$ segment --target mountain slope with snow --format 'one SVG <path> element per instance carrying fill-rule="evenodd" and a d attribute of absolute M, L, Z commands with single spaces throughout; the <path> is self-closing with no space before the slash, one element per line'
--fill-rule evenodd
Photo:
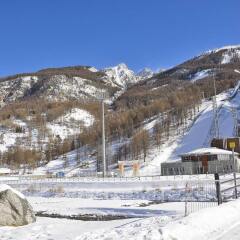
<path fill-rule="evenodd" d="M 6 78 L 2 78 L 0 82 L 0 102 L 5 103 L 28 99 L 36 97 L 39 98 L 43 98 L 44 100 L 57 101 L 71 100 L 88 99 L 99 99 L 104 91 L 106 93 L 111 96 L 116 89 L 112 87 L 105 84 L 103 80 L 105 74 L 96 70 L 96 69 L 88 67 L 67 67 L 65 68 L 44 69 L 34 73 L 19 74 L 14 76 L 10 76 Z"/>
<path fill-rule="evenodd" d="M 139 80 L 143 80 L 148 79 L 152 77 L 153 77 L 154 73 L 150 68 L 145 68 L 143 69 L 136 74 L 136 75 Z"/>
<path fill-rule="evenodd" d="M 118 65 L 113 67 L 107 68 L 103 70 L 104 72 L 108 77 L 106 81 L 108 83 L 116 87 L 125 88 L 130 85 L 135 83 L 138 81 L 136 77 L 134 72 L 128 68 L 126 64 L 122 63 Z"/>
<path fill-rule="evenodd" d="M 235 70 L 240 70 L 240 46 L 233 46 L 225 47 L 206 52 L 190 59 L 178 65 L 161 72 L 155 74 L 150 78 L 135 83 L 131 88 L 118 98 L 116 104 L 121 106 L 129 100 L 137 105 L 141 104 L 142 99 L 150 101 L 165 97 L 169 97 L 169 92 L 173 91 L 178 88 L 181 88 L 190 84 L 195 84 L 202 87 L 206 92 L 209 88 L 209 84 L 212 84 L 213 77 L 215 78 L 221 87 L 220 92 L 234 86 L 239 79 L 239 74 Z M 152 94 L 148 94 L 151 90 Z M 130 107 L 133 107 L 132 103 Z"/>

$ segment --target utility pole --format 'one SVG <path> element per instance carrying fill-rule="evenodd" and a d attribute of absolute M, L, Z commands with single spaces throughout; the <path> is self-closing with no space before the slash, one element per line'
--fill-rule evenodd
<path fill-rule="evenodd" d="M 106 177 L 107 173 L 106 155 L 106 151 L 105 136 L 105 111 L 104 107 L 105 109 L 104 102 L 104 98 L 103 96 L 101 104 L 102 106 L 102 154 L 103 170 L 103 177 Z"/>

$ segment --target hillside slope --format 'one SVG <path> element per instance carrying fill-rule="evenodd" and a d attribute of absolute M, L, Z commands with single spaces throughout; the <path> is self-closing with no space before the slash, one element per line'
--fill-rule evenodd
<path fill-rule="evenodd" d="M 232 46 L 210 51 L 193 58 L 177 66 L 157 74 L 148 69 L 136 74 L 124 64 L 101 70 L 86 66 L 82 66 L 46 69 L 33 73 L 20 74 L 1 79 L 0 84 L 0 103 L 2 107 L 0 111 L 0 149 L 2 154 L 1 158 L 4 163 L 14 165 L 17 158 L 17 167 L 24 168 L 30 164 L 34 168 L 46 165 L 42 172 L 63 170 L 70 175 L 78 175 L 83 172 L 101 170 L 101 110 L 99 101 L 103 94 L 109 96 L 106 106 L 106 120 L 107 152 L 109 171 L 116 169 L 118 161 L 128 161 L 139 160 L 141 164 L 141 173 L 153 172 L 160 173 L 160 162 L 177 159 L 180 153 L 199 147 L 208 146 L 213 134 L 213 126 L 212 121 L 213 115 L 211 98 L 214 94 L 213 77 L 216 81 L 217 93 L 225 93 L 218 96 L 220 135 L 225 136 L 232 134 L 231 126 L 233 125 L 232 114 L 228 107 L 233 108 L 238 112 L 238 89 L 235 89 L 234 93 L 230 98 L 223 100 L 229 93 L 225 92 L 237 84 L 240 74 L 239 46 Z"/>
<path fill-rule="evenodd" d="M 149 102 L 159 98 L 163 98 L 168 97 L 169 93 L 170 92 L 188 85 L 193 84 L 201 88 L 201 91 L 204 91 L 205 97 L 209 97 L 213 95 L 213 88 L 209 88 L 209 85 L 213 86 L 212 79 L 215 78 L 217 82 L 217 89 L 218 93 L 228 89 L 234 86 L 239 78 L 239 74 L 235 70 L 240 70 L 240 45 L 235 46 L 229 46 L 209 51 L 201 54 L 174 67 L 156 74 L 150 78 L 135 84 L 126 92 L 122 95 L 120 97 L 115 104 L 119 107 L 128 106 L 127 102 L 131 102 L 131 106 L 141 104 L 143 100 Z"/>

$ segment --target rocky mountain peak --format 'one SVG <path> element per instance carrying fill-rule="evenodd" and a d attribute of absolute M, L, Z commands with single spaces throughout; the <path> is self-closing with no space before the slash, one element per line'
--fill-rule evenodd
<path fill-rule="evenodd" d="M 154 72 L 149 68 L 145 68 L 143 69 L 136 74 L 138 78 L 139 77 L 140 79 L 144 79 L 151 78 L 154 74 Z"/>

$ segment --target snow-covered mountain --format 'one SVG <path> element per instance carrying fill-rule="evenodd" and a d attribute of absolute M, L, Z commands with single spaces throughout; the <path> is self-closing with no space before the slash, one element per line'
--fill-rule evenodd
<path fill-rule="evenodd" d="M 126 88 L 128 85 L 136 83 L 138 81 L 136 77 L 134 72 L 128 68 L 126 64 L 122 63 L 116 66 L 107 68 L 102 71 L 107 75 L 106 83 L 107 82 L 111 84 L 111 85 L 115 87 Z"/>
<path fill-rule="evenodd" d="M 164 96 L 168 98 L 169 92 L 178 89 L 176 88 L 181 88 L 187 84 L 206 85 L 206 89 L 213 79 L 213 75 L 219 83 L 217 83 L 220 88 L 221 85 L 221 90 L 226 90 L 228 86 L 233 86 L 240 78 L 238 71 L 240 71 L 240 45 L 230 46 L 224 47 L 203 53 L 173 67 L 155 74 L 149 79 L 139 81 L 118 98 L 114 104 L 119 105 L 126 104 L 131 101 L 131 108 L 135 103 L 137 107 L 143 100 L 150 101 L 156 100 Z"/>
<path fill-rule="evenodd" d="M 113 67 L 102 70 L 98 70 L 93 67 L 88 67 L 82 66 L 58 68 L 46 69 L 33 73 L 25 74 L 20 74 L 0 79 L 0 104 L 3 103 L 12 102 L 35 96 L 53 101 L 64 100 L 95 99 L 99 99 L 103 92 L 110 97 L 118 95 L 127 89 L 127 87 L 136 83 L 153 75 L 152 71 L 148 69 L 143 70 L 138 74 L 136 74 L 123 63 Z"/>
<path fill-rule="evenodd" d="M 45 69 L 32 73 L 19 74 L 0 79 L 0 105 L 6 104 L 10 102 L 14 102 L 20 100 L 28 99 L 32 97 L 43 98 L 44 100 L 53 101 L 80 100 L 97 99 L 101 98 L 102 94 L 106 93 L 110 98 L 118 89 L 106 84 L 103 79 L 107 77 L 104 73 L 93 67 L 83 66 L 75 66 L 73 67 L 53 68 Z"/>
<path fill-rule="evenodd" d="M 237 61 L 239 61 L 240 57 L 240 45 L 231 45 L 229 46 L 225 46 L 220 48 L 212 49 L 214 50 L 209 50 L 201 54 L 196 58 L 200 58 L 199 59 L 209 56 L 213 56 L 212 55 L 218 56 L 218 60 L 217 58 L 219 64 L 226 64 L 233 63 Z"/>
<path fill-rule="evenodd" d="M 136 74 L 135 74 L 133 70 L 129 69 L 127 65 L 124 63 L 122 63 L 118 65 L 113 67 L 105 68 L 103 71 L 107 76 L 106 82 L 110 84 L 115 87 L 119 87 L 123 89 L 127 88 L 127 87 L 136 83 L 142 80 L 152 77 L 154 73 L 153 72 L 151 69 L 147 68 L 145 68 Z"/>
<path fill-rule="evenodd" d="M 154 72 L 149 68 L 145 68 L 143 69 L 136 74 L 136 75 L 140 81 L 141 80 L 142 80 L 150 78 L 154 75 Z"/>

